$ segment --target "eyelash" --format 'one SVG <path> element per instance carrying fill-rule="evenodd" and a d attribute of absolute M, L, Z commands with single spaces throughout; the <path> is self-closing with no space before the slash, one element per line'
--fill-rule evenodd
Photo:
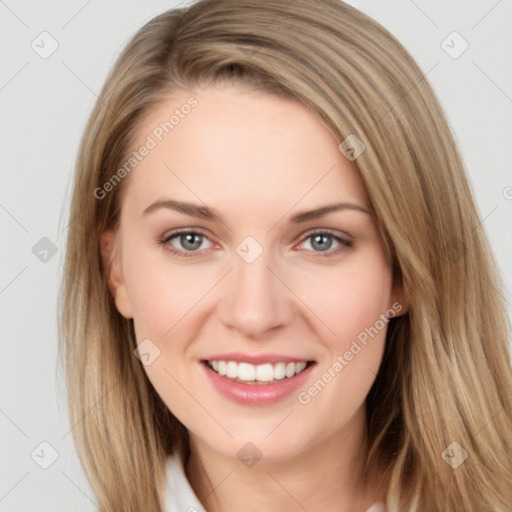
<path fill-rule="evenodd" d="M 192 258 L 197 257 L 202 255 L 200 250 L 194 251 L 180 251 L 170 244 L 171 240 L 178 237 L 191 234 L 198 235 L 209 240 L 208 235 L 200 230 L 198 229 L 186 229 L 184 230 L 175 231 L 171 233 L 166 235 L 159 239 L 159 244 L 166 248 L 169 253 L 175 256 L 188 258 Z"/>
<path fill-rule="evenodd" d="M 327 258 L 327 257 L 336 255 L 352 247 L 353 245 L 353 241 L 347 237 L 348 238 L 344 238 L 327 229 L 317 229 L 307 233 L 301 240 L 300 245 L 301 245 L 306 241 L 318 235 L 321 235 L 329 237 L 336 242 L 339 243 L 339 246 L 333 249 L 328 249 L 324 252 L 320 251 L 312 251 L 311 257 Z M 303 248 L 298 250 L 304 250 Z"/>
<path fill-rule="evenodd" d="M 212 243 L 207 234 L 206 234 L 199 229 L 176 231 L 159 238 L 158 242 L 161 246 L 165 247 L 170 254 L 180 257 L 191 258 L 202 256 L 201 250 L 191 251 L 179 250 L 170 244 L 171 240 L 180 236 L 189 235 L 198 235 L 209 240 Z M 306 241 L 318 235 L 328 236 L 341 245 L 334 249 L 329 249 L 324 252 L 320 251 L 311 251 L 314 255 L 311 257 L 328 257 L 343 251 L 353 246 L 353 241 L 347 238 L 340 237 L 340 236 L 327 229 L 318 229 L 310 232 L 305 236 L 302 239 L 299 245 L 301 245 Z"/>

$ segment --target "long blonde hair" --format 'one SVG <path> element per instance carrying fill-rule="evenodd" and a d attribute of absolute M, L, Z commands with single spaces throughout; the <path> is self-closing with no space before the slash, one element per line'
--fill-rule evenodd
<path fill-rule="evenodd" d="M 211 82 L 227 80 L 295 99 L 313 110 L 340 142 L 352 134 L 364 142 L 365 150 L 354 162 L 363 181 L 394 263 L 395 277 L 403 282 L 409 308 L 407 314 L 390 322 L 382 365 L 367 399 L 367 430 L 369 449 L 365 473 L 375 472 L 386 491 L 389 511 L 506 511 L 512 503 L 512 373 L 508 348 L 509 328 L 495 267 L 450 129 L 427 79 L 401 44 L 380 25 L 350 6 L 336 0 L 296 0 L 290 3 L 273 0 L 202 0 L 189 7 L 165 12 L 143 26 L 124 49 L 106 82 L 88 122 L 77 161 L 61 297 L 61 343 L 75 444 L 102 511 L 161 511 L 165 460 L 171 453 L 187 453 L 187 432 L 161 401 L 133 353 L 136 344 L 132 322 L 118 314 L 106 283 L 99 242 L 102 231 L 117 226 L 121 193 L 128 177 L 99 198 L 97 193 L 127 159 L 142 120 L 172 89 L 203 87 Z M 441 456 L 456 441 L 469 457 L 455 469 Z"/>

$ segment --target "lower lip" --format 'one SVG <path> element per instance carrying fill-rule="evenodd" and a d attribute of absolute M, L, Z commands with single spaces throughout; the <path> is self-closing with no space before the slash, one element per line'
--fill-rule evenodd
<path fill-rule="evenodd" d="M 210 380 L 217 391 L 223 396 L 235 402 L 246 405 L 272 405 L 287 397 L 302 386 L 310 373 L 315 364 L 311 364 L 300 373 L 290 378 L 285 378 L 271 384 L 245 384 L 220 375 L 210 368 L 206 363 L 202 362 L 201 364 L 206 372 L 207 376 Z"/>

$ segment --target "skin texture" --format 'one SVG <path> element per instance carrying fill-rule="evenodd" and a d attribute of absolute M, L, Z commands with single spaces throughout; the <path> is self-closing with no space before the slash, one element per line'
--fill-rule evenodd
<path fill-rule="evenodd" d="M 308 404 L 299 403 L 296 392 L 270 407 L 241 405 L 221 396 L 211 385 L 200 361 L 214 354 L 237 352 L 248 354 L 285 354 L 317 362 L 302 390 L 306 390 L 351 347 L 353 340 L 397 303 L 404 313 L 402 292 L 393 280 L 390 265 L 361 181 L 350 161 L 338 150 L 339 142 L 307 108 L 293 101 L 231 85 L 215 85 L 203 91 L 175 91 L 145 121 L 138 131 L 141 141 L 192 95 L 199 103 L 133 170 L 124 185 L 119 228 L 102 236 L 102 248 L 105 258 L 111 259 L 109 282 L 119 313 L 133 319 L 138 344 L 148 337 L 161 351 L 153 363 L 144 367 L 153 386 L 172 412 L 189 429 L 192 453 L 186 469 L 190 482 L 208 511 L 250 510 L 365 510 L 381 497 L 374 482 L 363 492 L 359 479 L 364 453 L 365 399 L 379 369 L 386 339 L 384 326 Z M 170 253 L 169 247 L 185 253 L 178 237 L 163 245 L 160 239 L 179 229 L 201 230 L 206 236 L 191 258 Z M 144 215 L 143 211 L 154 202 L 170 199 L 213 209 L 219 218 L 203 219 L 162 207 Z M 295 214 L 337 203 L 351 203 L 371 213 L 345 208 L 299 224 L 288 221 Z M 335 236 L 351 241 L 351 247 L 335 241 L 328 251 L 315 250 L 310 231 L 329 230 Z M 253 263 L 247 263 L 235 250 L 248 235 L 254 238 L 264 251 Z M 262 459 L 249 469 L 237 457 L 237 452 L 250 441 L 262 453 Z"/>

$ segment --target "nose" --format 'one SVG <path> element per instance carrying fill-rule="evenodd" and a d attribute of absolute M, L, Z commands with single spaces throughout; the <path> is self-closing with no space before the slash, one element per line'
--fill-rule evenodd
<path fill-rule="evenodd" d="M 247 263 L 240 258 L 235 264 L 234 270 L 230 276 L 223 296 L 218 304 L 218 309 L 221 320 L 228 328 L 237 330 L 241 334 L 248 338 L 259 339 L 290 324 L 294 315 L 294 307 L 291 295 L 283 284 L 270 269 L 267 260 L 262 256 L 252 263 Z"/>

